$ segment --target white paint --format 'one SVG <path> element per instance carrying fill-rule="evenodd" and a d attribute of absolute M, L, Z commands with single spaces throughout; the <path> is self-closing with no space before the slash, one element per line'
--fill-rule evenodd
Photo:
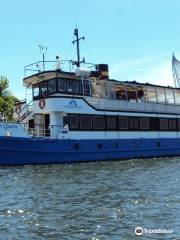
<path fill-rule="evenodd" d="M 109 132 L 101 131 L 97 132 L 99 131 L 69 131 L 69 133 L 64 135 L 64 138 L 63 135 L 59 136 L 59 138 L 74 139 L 140 139 L 145 138 L 143 139 L 162 138 L 175 138 L 178 136 L 177 132 L 161 132 L 159 135 L 159 132 L 148 132 L 142 131 L 144 132 L 136 131 L 132 131 L 134 132 L 128 131 L 122 131 L 118 132 L 113 131 Z"/>
<path fill-rule="evenodd" d="M 21 137 L 25 138 L 30 137 L 26 132 L 22 124 L 12 123 L 0 122 L 0 136 L 13 137 Z"/>
<path fill-rule="evenodd" d="M 62 112 L 50 112 L 50 126 L 51 138 L 55 138 L 56 139 L 58 138 L 60 133 L 62 132 L 63 124 L 63 117 L 64 113 Z"/>
<path fill-rule="evenodd" d="M 115 110 L 110 112 L 108 111 L 97 111 L 90 106 L 82 99 L 74 99 L 70 97 L 68 98 L 49 98 L 45 99 L 46 103 L 44 109 L 40 109 L 38 104 L 38 100 L 34 101 L 34 112 L 35 114 L 39 113 L 43 114 L 53 112 L 60 112 L 82 114 L 114 115 L 135 116 L 139 116 L 156 117 L 160 116 L 163 117 L 174 118 L 174 115 L 166 114 L 159 114 L 163 109 L 162 110 L 158 112 L 159 109 L 158 109 L 156 105 L 163 105 L 158 108 L 165 107 L 164 113 L 165 112 L 169 113 L 167 112 L 178 114 L 178 111 L 180 114 L 180 106 L 174 106 L 159 104 L 143 103 L 139 103 L 123 101 L 112 100 L 104 99 L 104 101 L 102 101 L 102 99 L 97 100 L 99 99 L 91 100 L 95 98 L 87 98 L 87 99 L 90 103 L 96 107 L 97 103 L 98 103 L 98 108 L 103 110 L 104 109 L 115 109 Z M 140 105 L 144 105 L 141 113 L 135 112 L 133 113 L 136 107 Z M 122 112 L 124 111 L 122 110 L 126 111 L 129 109 L 129 105 L 132 105 L 132 112 Z M 157 111 L 157 113 L 146 113 L 146 112 L 151 110 L 152 112 Z M 70 104 L 72 100 L 77 104 Z M 180 115 L 175 115 L 180 119 Z M 108 104 L 108 106 L 105 106 L 106 101 Z M 118 107 L 119 111 L 115 111 Z M 166 111 L 168 107 L 169 109 L 170 110 Z"/>

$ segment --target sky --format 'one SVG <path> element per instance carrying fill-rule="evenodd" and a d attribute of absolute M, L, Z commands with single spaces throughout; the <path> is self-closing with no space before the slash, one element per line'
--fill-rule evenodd
<path fill-rule="evenodd" d="M 14 95 L 21 99 L 24 99 L 25 93 L 22 82 L 24 75 L 24 66 L 42 59 L 38 46 L 41 44 L 47 47 L 46 60 L 55 60 L 55 56 L 59 55 L 61 59 L 72 59 L 75 54 L 74 46 L 72 44 L 74 27 L 75 28 L 77 24 L 81 36 L 85 36 L 85 41 L 81 42 L 81 56 L 86 58 L 86 61 L 96 63 L 109 63 L 110 77 L 121 81 L 132 80 L 157 84 L 174 86 L 171 65 L 172 53 L 174 52 L 176 57 L 180 59 L 180 0 L 81 0 L 33 0 L 29 1 L 21 0 L 0 0 L 0 7 L 1 11 L 0 18 L 0 75 L 6 76 L 9 80 L 10 88 Z"/>

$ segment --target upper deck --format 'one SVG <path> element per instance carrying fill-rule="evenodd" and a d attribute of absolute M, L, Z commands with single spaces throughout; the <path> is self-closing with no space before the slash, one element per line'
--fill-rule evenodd
<path fill-rule="evenodd" d="M 32 88 L 33 100 L 35 101 L 43 98 L 47 98 L 51 97 L 51 102 L 54 96 L 54 104 L 57 104 L 57 97 L 75 98 L 83 98 L 93 108 L 102 111 L 114 111 L 149 112 L 175 114 L 180 114 L 180 88 L 176 88 L 167 86 L 162 86 L 145 83 L 141 83 L 134 81 L 120 81 L 109 78 L 108 65 L 106 64 L 98 64 L 86 63 L 78 59 L 77 61 L 67 60 L 60 60 L 58 56 L 55 61 L 41 61 L 25 66 L 24 73 L 25 71 L 24 85 L 28 88 Z M 82 63 L 84 68 L 79 68 Z M 52 107 L 49 111 L 53 110 L 53 104 Z"/>

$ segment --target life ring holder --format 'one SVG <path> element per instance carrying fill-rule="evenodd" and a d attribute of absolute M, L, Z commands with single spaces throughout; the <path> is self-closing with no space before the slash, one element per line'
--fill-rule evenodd
<path fill-rule="evenodd" d="M 45 100 L 43 97 L 42 99 L 40 99 L 38 104 L 40 109 L 44 109 L 45 105 L 46 105 Z"/>

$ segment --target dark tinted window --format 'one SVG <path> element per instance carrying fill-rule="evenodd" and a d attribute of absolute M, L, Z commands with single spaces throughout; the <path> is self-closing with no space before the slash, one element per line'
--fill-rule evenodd
<path fill-rule="evenodd" d="M 48 93 L 52 93 L 56 92 L 56 79 L 51 79 L 53 80 L 49 80 L 48 83 Z"/>
<path fill-rule="evenodd" d="M 177 128 L 179 132 L 180 130 L 180 119 L 177 119 Z"/>
<path fill-rule="evenodd" d="M 70 115 L 70 128 L 73 129 L 77 129 L 78 127 L 78 116 L 76 115 Z"/>
<path fill-rule="evenodd" d="M 169 119 L 169 130 L 176 130 L 176 119 Z"/>
<path fill-rule="evenodd" d="M 40 85 L 40 94 L 42 95 L 47 94 L 47 81 L 45 82 L 41 82 Z"/>
<path fill-rule="evenodd" d="M 160 130 L 168 130 L 168 119 L 160 119 Z"/>
<path fill-rule="evenodd" d="M 69 126 L 69 116 L 64 116 L 63 119 L 63 125 L 64 125 L 68 124 Z"/>
<path fill-rule="evenodd" d="M 90 116 L 80 116 L 80 129 L 89 130 L 92 128 L 92 117 Z"/>
<path fill-rule="evenodd" d="M 79 81 L 77 80 L 67 80 L 67 92 L 72 93 L 79 93 Z"/>
<path fill-rule="evenodd" d="M 137 118 L 131 118 L 130 117 L 129 122 L 130 129 L 138 130 L 139 128 L 139 119 Z"/>
<path fill-rule="evenodd" d="M 128 129 L 129 126 L 128 117 L 119 117 L 119 129 Z"/>
<path fill-rule="evenodd" d="M 107 116 L 106 119 L 106 123 L 107 129 L 112 130 L 118 129 L 117 128 L 117 120 L 116 116 Z"/>
<path fill-rule="evenodd" d="M 150 130 L 153 131 L 158 131 L 159 129 L 159 124 L 158 120 L 159 122 L 158 118 L 154 117 L 153 117 L 151 118 L 150 119 Z"/>
<path fill-rule="evenodd" d="M 105 129 L 105 120 L 104 116 L 94 116 L 93 119 L 93 125 L 94 129 L 98 130 L 102 130 Z"/>
<path fill-rule="evenodd" d="M 147 130 L 150 128 L 149 118 L 141 118 L 140 121 L 140 129 Z"/>
<path fill-rule="evenodd" d="M 39 84 L 35 84 L 34 86 L 33 84 L 33 95 L 34 97 L 39 96 Z"/>
<path fill-rule="evenodd" d="M 58 91 L 63 92 L 67 91 L 66 90 L 66 79 L 58 79 Z"/>

